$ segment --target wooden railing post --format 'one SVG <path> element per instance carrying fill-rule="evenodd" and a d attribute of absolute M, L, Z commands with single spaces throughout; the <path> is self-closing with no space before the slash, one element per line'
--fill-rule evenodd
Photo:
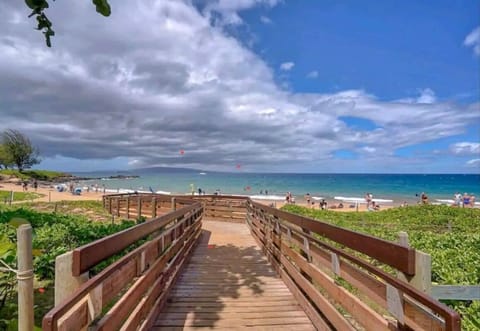
<path fill-rule="evenodd" d="M 127 197 L 126 206 L 126 218 L 129 219 L 130 217 L 130 196 Z"/>
<path fill-rule="evenodd" d="M 9 205 L 11 206 L 12 203 L 14 199 L 14 192 L 12 191 L 10 191 L 10 196 Z"/>
<path fill-rule="evenodd" d="M 408 276 L 403 273 L 399 271 L 397 274 L 397 278 L 409 283 L 414 287 L 423 292 L 431 295 L 432 284 L 431 281 L 431 274 L 432 270 L 431 257 L 430 255 L 420 251 L 416 250 L 415 253 L 415 276 Z M 408 233 L 404 232 L 399 232 L 399 236 L 398 241 L 402 246 L 409 247 Z"/>
<path fill-rule="evenodd" d="M 32 227 L 28 224 L 23 224 L 17 230 L 17 257 L 18 269 L 17 273 L 18 289 L 18 331 L 33 331 L 34 327 L 34 314 L 33 281 L 34 276 L 33 269 L 32 244 Z"/>
<path fill-rule="evenodd" d="M 56 257 L 55 264 L 55 298 L 54 302 L 56 306 L 60 304 L 76 290 L 82 284 L 88 280 L 88 271 L 77 277 L 73 276 L 72 269 L 73 271 L 73 261 L 72 257 L 73 255 L 72 251 L 63 254 Z"/>
<path fill-rule="evenodd" d="M 120 217 L 120 198 L 117 198 L 116 201 L 116 213 L 117 217 Z"/>
<path fill-rule="evenodd" d="M 171 208 L 174 212 L 176 209 L 176 201 L 175 197 L 172 197 L 171 202 Z"/>
<path fill-rule="evenodd" d="M 113 203 L 113 198 L 109 198 L 109 205 L 108 203 L 109 207 L 109 213 L 112 214 L 112 210 L 113 206 L 112 207 Z"/>
<path fill-rule="evenodd" d="M 155 197 L 153 197 L 152 200 L 151 204 L 152 206 L 152 218 L 156 218 L 156 212 L 157 206 L 157 202 Z"/>
<path fill-rule="evenodd" d="M 137 203 L 138 201 L 137 210 L 138 214 L 137 215 L 137 219 L 140 219 L 142 215 L 142 201 L 141 196 L 138 196 Z"/>

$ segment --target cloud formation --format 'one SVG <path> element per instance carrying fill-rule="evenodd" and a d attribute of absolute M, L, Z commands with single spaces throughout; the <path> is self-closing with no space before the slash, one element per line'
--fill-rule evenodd
<path fill-rule="evenodd" d="M 271 24 L 273 23 L 271 19 L 269 17 L 261 15 L 263 16 L 260 17 L 260 21 L 265 24 Z"/>
<path fill-rule="evenodd" d="M 429 102 L 385 101 L 362 90 L 349 90 L 336 93 L 294 93 L 280 87 L 275 78 L 275 69 L 212 21 L 212 13 L 220 12 L 223 17 L 238 15 L 238 11 L 257 5 L 274 6 L 279 1 L 213 1 L 199 9 L 186 0 L 143 1 L 115 2 L 112 16 L 106 19 L 96 14 L 89 1 L 55 2 L 49 12 L 57 32 L 52 49 L 46 48 L 41 34 L 32 30 L 34 22 L 26 18 L 28 11 L 22 2 L 6 2 L 6 18 L 0 24 L 3 34 L 0 38 L 0 130 L 11 128 L 23 131 L 39 146 L 44 157 L 52 159 L 56 156 L 85 160 L 94 159 L 129 159 L 131 166 L 172 166 L 195 167 L 216 170 L 233 170 L 238 162 L 245 170 L 322 171 L 351 170 L 345 162 L 334 158 L 334 152 L 341 149 L 359 153 L 362 166 L 373 171 L 387 168 L 392 171 L 409 165 L 407 160 L 399 165 L 396 149 L 464 133 L 467 124 L 480 120 L 479 104 L 464 105 L 438 102 L 430 94 Z M 375 122 L 375 130 L 361 131 L 348 127 L 339 117 L 359 117 Z M 288 71 L 294 67 L 294 62 L 285 62 L 280 68 Z M 415 169 L 421 160 L 412 160 L 410 169 Z"/>
<path fill-rule="evenodd" d="M 280 70 L 285 71 L 289 71 L 295 66 L 294 62 L 285 62 L 280 65 Z"/>
<path fill-rule="evenodd" d="M 319 75 L 318 71 L 314 70 L 316 71 L 312 71 L 307 74 L 307 78 L 315 79 L 318 78 Z"/>
<path fill-rule="evenodd" d="M 460 155 L 479 155 L 480 157 L 480 143 L 472 142 L 459 142 L 461 143 L 457 143 L 450 146 L 450 150 L 455 154 Z"/>
<path fill-rule="evenodd" d="M 469 33 L 466 37 L 464 41 L 464 45 L 468 47 L 472 47 L 473 51 L 476 56 L 480 56 L 480 26 L 478 26 Z"/>

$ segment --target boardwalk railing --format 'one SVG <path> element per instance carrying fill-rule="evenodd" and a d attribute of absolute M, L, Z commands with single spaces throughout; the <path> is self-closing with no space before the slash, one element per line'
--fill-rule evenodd
<path fill-rule="evenodd" d="M 104 207 L 113 214 L 131 218 L 148 217 L 147 222 L 136 227 L 75 250 L 71 256 L 73 277 L 77 277 L 97 264 L 139 239 L 151 235 L 152 239 L 113 264 L 82 285 L 44 317 L 44 330 L 78 330 L 95 320 L 94 329 L 117 330 L 123 323 L 122 330 L 144 329 L 150 325 L 151 317 L 160 309 L 174 280 L 199 234 L 202 219 L 247 223 L 253 236 L 265 253 L 271 263 L 316 327 L 322 329 L 355 330 L 460 330 L 460 315 L 431 297 L 421 280 L 425 275 L 420 273 L 423 261 L 422 253 L 404 245 L 391 242 L 269 207 L 241 197 L 211 196 L 168 196 L 152 194 L 104 196 Z M 389 273 L 379 268 L 382 264 Z M 105 314 L 106 307 L 111 307 Z"/>
<path fill-rule="evenodd" d="M 354 330 L 358 324 L 368 330 L 410 329 L 417 330 L 460 330 L 460 318 L 456 312 L 407 283 L 380 269 L 376 265 L 383 264 L 395 269 L 411 277 L 415 272 L 415 250 L 404 246 L 367 235 L 358 233 L 289 213 L 254 202 L 249 202 L 247 221 L 251 228 L 252 234 L 262 248 L 272 264 L 304 309 L 314 324 L 320 329 L 332 327 L 343 330 Z M 341 315 L 339 308 L 347 313 Z"/>
<path fill-rule="evenodd" d="M 113 216 L 136 219 L 142 216 L 147 218 L 152 218 L 191 203 L 192 200 L 199 201 L 204 205 L 204 217 L 209 219 L 216 220 L 234 222 L 245 222 L 246 212 L 246 204 L 249 198 L 236 196 L 225 196 L 213 195 L 177 196 L 157 194 L 115 194 L 103 196 L 103 205 Z"/>
<path fill-rule="evenodd" d="M 100 263 L 121 252 L 126 248 L 142 239 L 148 240 L 107 267 L 95 276 L 77 287 L 73 286 L 68 289 L 62 288 L 64 292 L 73 291 L 73 293 L 65 293 L 58 299 L 54 308 L 46 314 L 43 320 L 43 330 L 82 330 L 94 323 L 92 328 L 96 330 L 143 330 L 148 329 L 167 297 L 168 293 L 200 234 L 202 217 L 204 212 L 202 204 L 191 200 L 188 205 L 139 225 L 86 245 L 66 254 L 67 258 L 57 260 L 56 268 L 63 270 L 66 275 L 56 277 L 56 282 L 73 284 L 67 279 L 81 276 Z M 70 261 L 70 267 L 59 266 L 59 261 Z"/>

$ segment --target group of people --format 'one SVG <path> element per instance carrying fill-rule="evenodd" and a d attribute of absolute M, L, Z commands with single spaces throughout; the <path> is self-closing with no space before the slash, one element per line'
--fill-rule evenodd
<path fill-rule="evenodd" d="M 469 195 L 466 191 L 463 195 L 463 196 L 458 192 L 454 194 L 454 201 L 453 206 L 457 207 L 472 208 L 474 207 L 475 203 L 475 195 L 473 194 Z"/>
<path fill-rule="evenodd" d="M 28 187 L 29 183 L 28 181 L 23 181 L 22 184 L 22 188 L 24 192 L 28 191 Z M 38 184 L 37 180 L 34 180 L 32 186 L 33 187 L 36 192 L 38 188 Z"/>
<path fill-rule="evenodd" d="M 285 198 L 286 204 L 295 204 L 295 199 L 291 192 L 287 192 Z"/>

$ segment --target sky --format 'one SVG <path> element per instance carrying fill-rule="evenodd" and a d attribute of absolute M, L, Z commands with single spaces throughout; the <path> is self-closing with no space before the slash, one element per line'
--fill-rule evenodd
<path fill-rule="evenodd" d="M 27 135 L 40 150 L 43 162 L 37 168 L 69 171 L 124 170 L 153 166 L 186 167 L 208 170 L 258 172 L 361 173 L 480 173 L 480 1 L 415 1 L 201 0 L 153 0 L 111 1 L 112 13 L 108 18 L 98 15 L 90 1 L 52 1 L 47 12 L 55 31 L 52 48 L 47 48 L 42 34 L 34 29 L 35 21 L 23 1 L 0 1 L 0 130 L 15 129 Z"/>

